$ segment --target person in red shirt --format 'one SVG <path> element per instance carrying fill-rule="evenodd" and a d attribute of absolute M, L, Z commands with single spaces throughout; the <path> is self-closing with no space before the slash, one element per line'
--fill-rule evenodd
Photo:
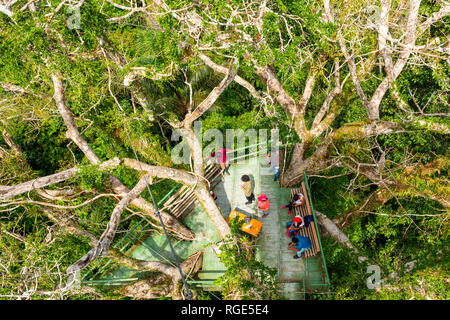
<path fill-rule="evenodd" d="M 262 195 L 258 197 L 258 215 L 261 216 L 261 214 L 264 219 L 269 213 L 270 204 L 268 198 L 265 194 L 260 194 Z"/>
<path fill-rule="evenodd" d="M 300 216 L 296 216 L 292 219 L 294 220 L 289 222 L 286 224 L 287 232 L 286 230 L 286 235 L 287 237 L 291 237 L 295 236 L 300 229 L 301 228 L 304 226 L 304 222 L 303 220 Z"/>
<path fill-rule="evenodd" d="M 223 172 L 227 173 L 228 175 L 230 174 L 228 170 L 229 165 L 227 155 L 226 153 L 229 152 L 233 152 L 236 150 L 232 149 L 220 148 L 222 149 L 215 150 L 217 151 L 211 153 L 210 155 L 212 158 L 216 158 Z"/>

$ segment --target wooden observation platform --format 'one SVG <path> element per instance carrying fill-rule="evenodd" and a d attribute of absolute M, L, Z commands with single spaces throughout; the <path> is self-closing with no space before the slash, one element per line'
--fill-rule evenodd
<path fill-rule="evenodd" d="M 247 156 L 236 160 L 229 168 L 230 175 L 222 175 L 219 166 L 209 163 L 205 169 L 205 176 L 210 183 L 210 187 L 217 196 L 216 203 L 227 220 L 231 212 L 235 211 L 255 219 L 258 225 L 256 257 L 266 265 L 278 269 L 278 285 L 280 297 L 295 300 L 305 299 L 305 293 L 323 292 L 329 289 L 329 279 L 320 239 L 319 231 L 306 175 L 304 181 L 299 189 L 282 188 L 274 180 L 274 174 L 266 163 L 265 153 L 257 156 Z M 203 250 L 203 266 L 194 278 L 187 274 L 188 285 L 208 291 L 221 291 L 213 282 L 224 273 L 226 269 L 217 256 L 220 236 L 204 210 L 197 202 L 191 189 L 184 186 L 180 186 L 171 191 L 158 205 L 183 221 L 196 235 L 195 241 L 182 241 L 174 239 L 171 241 L 179 261 L 182 261 L 198 250 Z M 300 216 L 313 215 L 315 220 L 306 228 L 302 229 L 299 235 L 311 238 L 312 248 L 306 251 L 301 259 L 293 259 L 295 252 L 287 249 L 290 239 L 286 237 L 286 223 L 292 220 L 294 213 L 288 216 L 286 209 L 281 209 L 300 188 L 306 200 L 304 205 L 296 209 Z M 156 234 L 126 249 L 127 254 L 135 258 L 150 261 L 158 260 L 167 263 L 173 263 L 167 241 L 163 235 Z M 92 285 L 107 285 L 116 286 L 130 283 L 140 278 L 140 274 L 136 271 L 123 267 L 116 267 L 110 271 L 106 278 L 84 277 L 86 283 Z M 256 200 L 252 205 L 246 205 L 246 198 L 239 187 L 242 183 L 240 179 L 244 173 L 250 176 L 256 198 L 264 192 L 270 200 L 270 214 L 264 218 L 258 217 Z"/>

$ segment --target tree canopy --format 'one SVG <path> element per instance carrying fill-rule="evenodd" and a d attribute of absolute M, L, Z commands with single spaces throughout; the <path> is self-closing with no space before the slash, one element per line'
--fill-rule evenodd
<path fill-rule="evenodd" d="M 378 298 L 403 299 L 415 298 L 448 299 L 448 251 L 449 169 L 450 2 L 442 0 L 362 0 L 346 1 L 312 0 L 215 1 L 203 0 L 0 0 L 0 265 L 2 298 L 105 298 L 113 294 L 84 287 L 74 290 L 66 286 L 66 278 L 101 257 L 109 257 L 119 264 L 151 272 L 154 290 L 152 297 L 181 298 L 179 271 L 163 263 L 138 261 L 111 247 L 117 234 L 132 229 L 142 216 L 150 222 L 146 235 L 161 231 L 160 221 L 147 187 L 150 183 L 157 201 L 178 183 L 191 189 L 224 240 L 233 235 L 204 182 L 205 164 L 201 151 L 207 144 L 198 140 L 194 133 L 194 122 L 202 120 L 202 130 L 278 128 L 283 145 L 280 186 L 293 188 L 302 182 L 304 170 L 310 178 L 313 199 L 320 218 L 331 281 L 330 297 L 343 299 Z M 380 267 L 388 283 L 375 291 L 365 288 L 366 268 L 357 261 L 362 255 Z M 161 218 L 173 238 L 192 241 L 196 234 L 175 217 L 162 209 Z M 170 137 L 178 129 L 191 152 L 191 164 L 175 164 L 170 154 L 176 143 Z M 115 292 L 117 297 L 132 296 L 143 283 L 138 282 L 130 291 Z M 196 255 L 183 262 L 183 270 L 196 267 Z M 230 246 L 227 259 L 234 249 Z"/>

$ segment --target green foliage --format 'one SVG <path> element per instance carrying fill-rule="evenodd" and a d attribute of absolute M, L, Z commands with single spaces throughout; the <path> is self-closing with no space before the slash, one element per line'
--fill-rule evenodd
<path fill-rule="evenodd" d="M 201 290 L 198 290 L 197 293 L 197 300 L 213 300 L 213 299 L 209 293 L 205 291 Z"/>
<path fill-rule="evenodd" d="M 82 189 L 89 190 L 104 191 L 109 183 L 107 175 L 103 172 L 98 170 L 98 166 L 92 165 L 87 165 L 81 167 L 78 173 L 78 178 L 79 178 Z"/>
<path fill-rule="evenodd" d="M 158 30 L 148 30 L 139 30 L 136 34 L 136 41 L 139 45 L 137 51 L 139 57 L 136 61 L 135 65 L 143 66 L 147 66 L 157 72 L 162 72 L 173 63 L 180 64 L 181 56 L 183 52 L 179 45 L 180 38 L 178 33 L 162 32 Z M 164 27 L 173 28 L 177 23 L 175 19 L 169 16 L 166 16 L 160 20 L 160 24 L 164 26 Z"/>
<path fill-rule="evenodd" d="M 202 127 L 203 131 L 210 129 L 217 129 L 221 131 L 225 134 L 227 129 L 240 129 L 244 130 L 244 131 L 248 129 L 257 128 L 257 122 L 255 119 L 255 112 L 242 113 L 238 116 L 225 116 L 221 113 L 215 112 L 211 112 L 202 122 Z"/>
<path fill-rule="evenodd" d="M 443 299 L 450 294 L 446 284 L 449 278 L 448 261 L 448 240 L 449 234 L 448 223 L 444 214 L 437 214 L 435 202 L 419 198 L 400 199 L 400 205 L 394 198 L 379 210 L 378 214 L 369 214 L 354 223 L 344 230 L 355 247 L 360 250 L 361 254 L 371 258 L 368 263 L 359 263 L 355 254 L 348 249 L 336 244 L 329 238 L 322 238 L 323 247 L 331 282 L 331 295 L 326 298 L 335 299 Z M 379 290 L 369 289 L 366 284 L 366 280 L 372 274 L 367 272 L 367 264 L 377 264 L 381 269 L 381 278 L 386 280 Z M 404 264 L 415 261 L 413 270 L 409 271 Z M 396 278 L 392 279 L 389 274 L 396 272 Z M 312 297 L 322 299 L 326 297 L 317 295 Z M 317 201 L 314 206 L 319 207 Z"/>
<path fill-rule="evenodd" d="M 57 71 L 64 77 L 65 100 L 82 135 L 102 161 L 114 158 L 134 157 L 134 148 L 140 160 L 150 164 L 173 167 L 170 157 L 172 129 L 168 123 L 182 120 L 188 111 L 192 86 L 192 111 L 198 106 L 224 77 L 203 64 L 197 56 L 198 52 L 206 53 L 215 63 L 228 67 L 232 56 L 239 60 L 238 74 L 265 97 L 277 98 L 256 72 L 255 64 L 273 67 L 281 85 L 294 100 L 299 101 L 312 67 L 316 77 L 312 95 L 305 109 L 305 122 L 308 129 L 333 86 L 334 59 L 340 59 L 341 82 L 349 73 L 342 51 L 334 40 L 338 32 L 343 33 L 356 64 L 364 93 L 370 97 L 386 75 L 375 59 L 373 68 L 364 60 L 378 50 L 378 35 L 363 21 L 372 18 L 366 0 L 334 1 L 336 23 L 324 23 L 323 1 L 269 1 L 260 29 L 246 24 L 232 8 L 259 10 L 259 2 L 246 3 L 236 0 L 225 2 L 208 0 L 197 2 L 164 1 L 174 13 L 184 15 L 187 8 L 203 19 L 197 39 L 171 14 L 164 14 L 154 7 L 155 15 L 137 12 L 116 22 L 110 22 L 107 18 L 124 16 L 124 11 L 107 2 L 87 0 L 82 3 L 80 29 L 67 28 L 67 21 L 71 15 L 65 6 L 49 19 L 61 0 L 49 0 L 50 5 L 39 5 L 37 11 L 17 10 L 12 20 L 0 12 L 0 117 L 15 143 L 23 149 L 23 156 L 13 153 L 1 136 L 0 185 L 13 185 L 76 166 L 82 167 L 78 176 L 53 188 L 72 188 L 76 194 L 74 198 L 52 201 L 56 206 L 79 206 L 99 193 L 112 193 L 107 174 L 90 165 L 81 150 L 65 136 L 67 128 L 56 110 L 51 74 Z M 434 174 L 414 176 L 404 173 L 405 166 L 416 167 L 448 155 L 449 134 L 417 129 L 412 122 L 404 132 L 362 139 L 349 126 L 342 130 L 334 148 L 327 156 L 326 161 L 337 155 L 364 163 L 373 163 L 369 151 L 376 145 L 386 151 L 385 171 L 411 188 L 396 191 L 394 198 L 344 230 L 353 244 L 382 269 L 384 277 L 394 271 L 399 273 L 399 280 L 379 290 L 369 290 L 366 285 L 366 266 L 358 263 L 355 255 L 327 238 L 322 241 L 332 283 L 330 297 L 342 299 L 448 299 L 448 210 L 426 196 L 448 198 L 448 165 L 441 164 Z M 0 238 L 1 261 L 11 261 L 0 294 L 10 295 L 12 287 L 18 293 L 27 290 L 23 283 L 38 274 L 38 290 L 54 290 L 59 279 L 52 270 L 59 268 L 62 272 L 90 248 L 86 238 L 67 235 L 38 205 L 28 203 L 3 212 L 0 230 L 16 234 L 20 240 L 2 231 Z M 393 97 L 395 89 L 413 115 L 432 113 L 423 120 L 448 126 L 448 118 L 434 115 L 448 113 L 448 100 L 450 63 L 433 55 L 414 55 L 381 101 L 381 119 L 404 123 L 407 114 Z M 234 81 L 202 117 L 204 131 L 210 129 L 279 129 L 281 140 L 293 143 L 300 142 L 284 109 L 276 102 L 272 105 L 267 98 L 265 106 Z M 222 247 L 221 261 L 228 267 L 225 276 L 218 280 L 226 297 L 276 299 L 275 270 L 266 267 L 255 258 L 254 240 L 241 235 L 239 224 L 232 223 L 233 236 Z M 339 166 L 319 174 L 329 176 L 342 175 L 334 179 L 310 178 L 313 201 L 319 211 L 333 218 L 358 204 L 375 190 L 366 178 L 347 174 L 349 170 Z M 338 116 L 327 124 L 330 133 L 347 124 L 367 124 L 367 112 L 349 76 L 341 94 L 335 97 L 330 107 L 338 111 Z M 96 237 L 101 235 L 117 202 L 114 197 L 104 197 L 64 213 Z M 416 47 L 446 43 L 450 28 L 447 16 L 417 38 Z M 146 69 L 147 76 L 131 86 L 147 99 L 149 108 L 156 116 L 156 121 L 149 121 L 149 115 L 124 83 L 124 77 L 136 67 Z M 140 172 L 121 166 L 110 171 L 131 190 L 141 177 Z M 177 184 L 168 180 L 155 181 L 150 187 L 157 203 Z M 419 22 L 441 8 L 440 1 L 421 1 Z M 118 232 L 129 230 L 140 221 L 136 214 L 125 211 Z M 417 260 L 415 269 L 408 273 L 401 267 L 411 260 Z M 24 94 L 5 89 L 3 83 L 22 87 Z M 306 156 L 325 138 L 322 134 L 312 142 Z M 31 201 L 49 201 L 32 192 L 26 195 Z M 93 298 L 90 293 L 71 295 L 71 299 Z M 346 189 L 352 181 L 363 186 L 350 192 Z M 102 298 L 120 298 L 110 292 L 100 292 Z M 99 37 L 107 39 L 110 44 L 100 48 Z M 396 38 L 402 29 L 390 28 L 391 35 Z M 150 202 L 151 196 L 146 189 L 141 196 Z M 102 48 L 111 54 L 107 64 Z M 125 60 L 124 66 L 117 63 L 118 54 Z M 18 1 L 13 8 L 24 6 L 25 1 Z M 161 80 L 151 80 L 157 74 L 164 75 Z M 273 117 L 267 116 L 265 109 L 275 113 Z M 242 40 L 243 32 L 252 40 Z M 198 299 L 208 299 L 207 294 L 201 294 Z M 36 293 L 32 298 L 46 298 Z M 402 13 L 394 19 L 403 20 Z M 354 40 L 359 45 L 349 47 Z"/>
<path fill-rule="evenodd" d="M 54 291 L 65 285 L 61 280 L 59 272 L 65 272 L 66 267 L 85 253 L 89 248 L 87 241 L 83 241 L 70 235 L 61 234 L 53 232 L 49 234 L 47 229 L 43 228 L 38 228 L 35 233 L 30 233 L 20 241 L 2 232 L 0 238 L 0 251 L 3 257 L 9 257 L 8 260 L 3 260 L 3 265 L 8 271 L 3 273 L 3 283 L 0 287 L 0 294 L 3 298 L 16 299 L 21 296 L 24 291 L 30 290 L 32 299 L 48 299 L 49 295 L 44 293 Z M 79 292 L 68 292 L 64 295 L 69 296 L 76 294 L 71 298 L 78 299 L 91 299 L 95 297 L 88 293 L 83 293 Z M 4 223 L 1 227 L 2 231 L 9 229 Z"/>
<path fill-rule="evenodd" d="M 12 126 L 11 135 L 13 141 L 19 145 L 23 151 L 24 156 L 27 162 L 33 170 L 37 171 L 41 175 L 48 175 L 53 173 L 62 168 L 69 166 L 72 161 L 72 156 L 67 148 L 67 141 L 65 135 L 66 127 L 60 118 L 50 118 L 40 122 L 38 128 L 36 128 L 37 124 L 24 122 L 16 123 Z M 80 151 L 75 150 L 75 154 L 80 158 Z"/>
<path fill-rule="evenodd" d="M 347 192 L 345 187 L 351 182 L 352 177 L 346 175 L 331 179 L 323 179 L 312 177 L 308 179 L 311 188 L 312 200 L 317 211 L 325 213 L 331 220 L 343 212 L 356 205 L 360 197 L 364 197 L 365 193 L 362 192 L 350 194 Z M 344 174 L 347 170 L 343 168 L 334 168 L 326 173 L 330 176 Z"/>
<path fill-rule="evenodd" d="M 226 267 L 225 274 L 216 280 L 215 284 L 223 288 L 222 295 L 228 299 L 278 299 L 276 280 L 277 270 L 266 266 L 261 262 L 256 259 L 254 247 L 255 240 L 241 235 L 240 228 L 244 222 L 234 218 L 231 222 L 231 229 L 232 233 L 221 246 L 218 256 L 220 260 Z"/>

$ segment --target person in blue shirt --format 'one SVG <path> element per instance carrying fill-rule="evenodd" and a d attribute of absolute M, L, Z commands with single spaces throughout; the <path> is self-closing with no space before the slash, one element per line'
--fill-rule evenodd
<path fill-rule="evenodd" d="M 294 250 L 298 251 L 296 255 L 294 255 L 294 259 L 302 258 L 301 257 L 301 253 L 311 248 L 311 242 L 309 238 L 296 235 L 292 239 L 291 243 L 289 245 L 288 250 Z"/>

